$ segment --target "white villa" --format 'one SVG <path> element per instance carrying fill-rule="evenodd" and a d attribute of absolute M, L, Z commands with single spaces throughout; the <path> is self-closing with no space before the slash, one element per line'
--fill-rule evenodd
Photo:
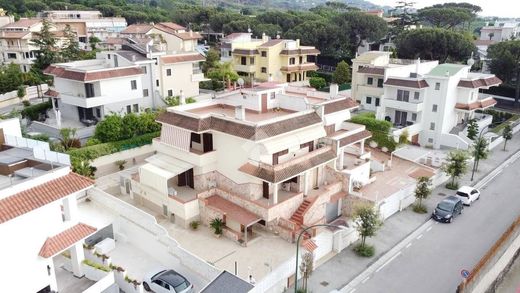
<path fill-rule="evenodd" d="M 393 134 L 396 139 L 406 131 L 412 143 L 435 148 L 448 147 L 467 149 L 472 142 L 462 134 L 469 119 L 477 119 L 480 128 L 491 124 L 491 116 L 476 113 L 475 110 L 483 110 L 495 105 L 496 101 L 492 97 L 479 98 L 479 90 L 499 85 L 502 81 L 493 75 L 470 72 L 470 66 L 454 64 L 440 64 L 436 61 L 421 62 L 409 60 L 391 59 L 389 52 L 368 52 L 353 60 L 352 96 L 361 103 L 363 109 L 374 111 L 378 119 L 390 121 L 394 126 Z"/>

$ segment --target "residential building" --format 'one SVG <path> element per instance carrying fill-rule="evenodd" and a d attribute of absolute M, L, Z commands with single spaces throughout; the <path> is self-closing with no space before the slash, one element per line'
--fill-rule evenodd
<path fill-rule="evenodd" d="M 298 82 L 307 80 L 307 73 L 319 69 L 315 63 L 317 55 L 321 52 L 312 46 L 302 46 L 299 39 L 295 40 L 281 39 L 279 38 L 271 39 L 264 34 L 260 39 L 252 38 L 252 33 L 233 33 L 222 39 L 221 52 L 221 60 L 225 62 L 231 62 L 238 74 L 253 80 L 283 82 Z"/>
<path fill-rule="evenodd" d="M 103 17 L 100 11 L 86 11 L 64 10 L 56 10 L 52 11 L 44 11 L 39 13 L 40 18 L 48 20 L 54 24 L 57 31 L 62 31 L 68 24 L 77 35 L 81 49 L 90 50 L 89 41 L 90 37 L 94 36 L 103 41 L 110 37 L 115 37 L 123 30 L 127 27 L 127 23 L 124 17 Z"/>
<path fill-rule="evenodd" d="M 67 155 L 50 152 L 48 143 L 35 141 L 22 138 L 18 119 L 0 121 L 0 232 L 2 236 L 0 247 L 0 256 L 4 262 L 0 272 L 2 276 L 2 292 L 58 292 L 59 282 L 56 276 L 59 268 L 55 267 L 54 258 L 63 253 L 70 255 L 72 274 L 79 278 L 83 277 L 82 262 L 85 258 L 83 247 L 83 239 L 93 234 L 97 229 L 86 223 L 79 222 L 78 213 L 77 197 L 93 186 L 94 181 L 71 172 Z M 53 161 L 45 159 L 53 157 Z"/>
<path fill-rule="evenodd" d="M 5 10 L 2 8 L 0 8 L 0 27 L 7 25 L 7 24 L 15 22 L 14 17 L 15 16 L 9 15 L 7 15 Z"/>
<path fill-rule="evenodd" d="M 152 98 L 143 98 L 143 80 L 144 70 L 140 65 L 116 66 L 112 63 L 102 59 L 95 59 L 50 65 L 43 73 L 54 77 L 55 94 L 53 98 L 53 106 L 58 124 L 58 128 L 62 128 L 59 122 L 63 119 L 78 121 L 88 125 L 94 124 L 108 114 L 112 112 L 122 114 L 139 112 L 143 109 L 152 107 Z"/>
<path fill-rule="evenodd" d="M 256 235 L 255 230 L 262 227 L 278 231 L 286 240 L 293 241 L 301 226 L 333 221 L 340 215 L 347 193 L 351 191 L 354 181 L 364 184 L 370 183 L 370 153 L 364 150 L 364 141 L 372 136 L 363 126 L 345 122 L 350 118 L 350 111 L 358 106 L 353 100 L 338 93 L 338 86 L 333 84 L 331 93 L 323 93 L 311 89 L 270 82 L 259 84 L 254 87 L 228 93 L 210 100 L 170 108 L 157 119 L 162 124 L 161 137 L 152 141 L 156 152 L 134 175 L 124 180 L 132 182 L 130 194 L 134 200 L 162 214 L 178 225 L 186 227 L 191 221 L 200 220 L 207 225 L 213 218 L 221 218 L 225 223 L 224 235 L 245 244 Z"/>
<path fill-rule="evenodd" d="M 520 22 L 514 21 L 497 21 L 491 25 L 486 24 L 485 26 L 480 29 L 480 35 L 479 40 L 486 40 L 490 41 L 499 42 L 512 39 L 512 38 L 516 38 L 520 36 Z"/>
<path fill-rule="evenodd" d="M 41 31 L 42 23 L 40 19 L 19 19 L 21 20 L 2 26 L 0 29 L 0 42 L 1 60 L 3 64 L 15 63 L 20 65 L 21 70 L 24 72 L 28 72 L 32 64 L 36 57 L 37 46 L 33 45 L 31 41 L 34 37 L 33 33 Z"/>
<path fill-rule="evenodd" d="M 491 116 L 477 113 L 476 110 L 483 110 L 493 106 L 497 103 L 492 97 L 479 97 L 479 90 L 499 85 L 501 81 L 494 75 L 470 72 L 470 66 L 455 64 L 439 64 L 435 61 L 426 62 L 401 60 L 400 63 L 410 63 L 410 65 L 392 67 L 392 61 L 386 52 L 369 52 L 353 60 L 352 95 L 362 101 L 364 108 L 375 112 L 378 119 L 390 121 L 394 126 L 392 133 L 396 139 L 404 133 L 413 143 L 434 148 L 449 147 L 466 149 L 471 145 L 471 141 L 465 137 L 464 133 L 468 120 L 477 119 L 480 129 L 491 123 Z M 373 86 L 377 77 L 377 87 Z"/>

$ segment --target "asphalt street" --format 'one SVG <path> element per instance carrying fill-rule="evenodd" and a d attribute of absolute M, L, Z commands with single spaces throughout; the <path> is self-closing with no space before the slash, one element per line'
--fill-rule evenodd
<path fill-rule="evenodd" d="M 457 218 L 450 224 L 434 223 L 400 250 L 391 258 L 363 280 L 354 288 L 347 292 L 400 292 L 453 292 L 462 279 L 460 272 L 463 268 L 470 271 L 473 267 L 520 213 L 520 160 L 516 160 L 502 171 L 485 186 L 481 190 L 481 199 L 469 207 L 465 207 L 462 215 Z"/>

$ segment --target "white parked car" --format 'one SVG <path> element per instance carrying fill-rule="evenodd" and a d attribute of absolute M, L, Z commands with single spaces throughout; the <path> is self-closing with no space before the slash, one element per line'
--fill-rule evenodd
<path fill-rule="evenodd" d="M 479 199 L 480 197 L 480 191 L 472 187 L 466 186 L 461 186 L 456 193 L 456 196 L 459 197 L 462 201 L 464 205 L 466 205 L 470 206 L 472 202 Z"/>
<path fill-rule="evenodd" d="M 143 286 L 146 291 L 151 291 L 157 293 L 193 293 L 193 286 L 185 277 L 173 270 L 164 270 L 156 270 L 150 273 L 144 278 L 143 282 Z"/>

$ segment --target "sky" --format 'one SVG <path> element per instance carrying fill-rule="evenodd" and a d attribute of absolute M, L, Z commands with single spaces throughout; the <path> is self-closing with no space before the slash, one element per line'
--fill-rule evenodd
<path fill-rule="evenodd" d="M 520 18 L 520 0 L 468 0 L 464 1 L 458 0 L 413 0 L 417 3 L 413 6 L 416 8 L 422 8 L 426 6 L 448 2 L 467 2 L 481 7 L 483 11 L 478 15 L 485 16 L 512 17 Z M 368 0 L 375 4 L 381 5 L 396 6 L 397 0 Z"/>

